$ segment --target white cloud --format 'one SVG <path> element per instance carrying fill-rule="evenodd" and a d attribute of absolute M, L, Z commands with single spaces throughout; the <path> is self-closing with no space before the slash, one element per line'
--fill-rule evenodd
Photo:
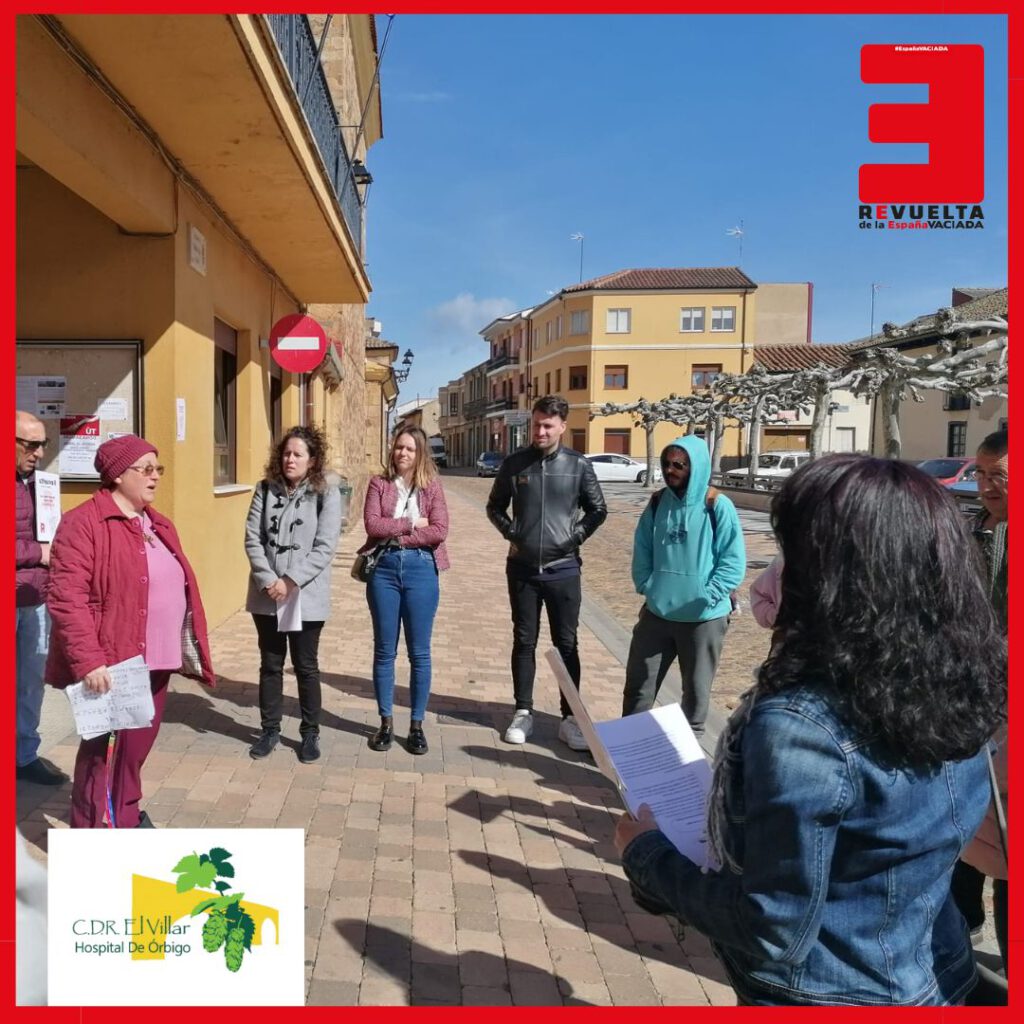
<path fill-rule="evenodd" d="M 518 307 L 513 300 L 506 298 L 476 298 L 472 293 L 463 292 L 428 311 L 429 322 L 435 333 L 452 341 L 478 340 L 479 331 L 497 317 L 516 311 Z"/>

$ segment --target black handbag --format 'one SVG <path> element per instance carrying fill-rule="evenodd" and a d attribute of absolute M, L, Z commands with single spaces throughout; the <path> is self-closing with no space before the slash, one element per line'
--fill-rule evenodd
<path fill-rule="evenodd" d="M 368 551 L 358 554 L 355 559 L 351 571 L 352 577 L 360 582 L 368 583 L 377 567 L 381 557 L 389 548 L 390 544 L 379 544 Z"/>

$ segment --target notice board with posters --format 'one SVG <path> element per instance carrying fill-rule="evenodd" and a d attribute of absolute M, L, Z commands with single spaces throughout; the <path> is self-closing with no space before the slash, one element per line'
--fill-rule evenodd
<path fill-rule="evenodd" d="M 140 340 L 108 341 L 18 340 L 16 344 L 16 407 L 38 416 L 45 425 L 48 442 L 40 469 L 60 475 L 62 481 L 99 481 L 93 465 L 96 448 L 109 438 L 128 433 L 142 434 L 142 344 Z"/>

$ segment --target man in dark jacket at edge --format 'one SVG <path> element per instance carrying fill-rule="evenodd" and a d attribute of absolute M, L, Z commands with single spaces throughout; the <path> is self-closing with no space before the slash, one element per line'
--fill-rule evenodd
<path fill-rule="evenodd" d="M 559 651 L 577 689 L 580 684 L 580 664 L 576 639 L 581 598 L 581 546 L 607 517 L 607 507 L 591 463 L 579 453 L 561 446 L 569 405 L 561 396 L 540 397 L 532 411 L 532 445 L 508 456 L 501 465 L 487 504 L 487 516 L 510 545 L 506 569 L 513 624 L 513 647 L 511 663 L 516 710 L 504 738 L 508 743 L 523 744 L 533 729 L 533 691 L 541 607 L 546 607 L 552 642 Z M 560 695 L 562 719 L 558 736 L 573 750 L 587 750 L 587 744 L 564 697 Z M 507 512 L 511 501 L 512 515 Z"/>
<path fill-rule="evenodd" d="M 45 426 L 34 414 L 16 410 L 16 502 L 15 507 L 16 559 L 16 775 L 18 780 L 44 785 L 58 785 L 68 781 L 68 776 L 47 760 L 38 756 L 40 737 L 38 730 L 43 698 L 43 673 L 48 649 L 49 621 L 45 603 L 48 575 L 50 544 L 36 541 L 35 471 L 47 443 Z"/>

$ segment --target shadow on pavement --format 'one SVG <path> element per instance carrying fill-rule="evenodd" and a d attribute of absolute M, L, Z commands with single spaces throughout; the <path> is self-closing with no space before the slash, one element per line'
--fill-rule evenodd
<path fill-rule="evenodd" d="M 606 793 L 611 807 L 619 807 L 619 802 L 615 789 L 596 768 L 589 753 L 573 752 L 559 743 L 560 751 L 545 754 L 534 749 L 530 746 L 503 746 L 499 748 L 483 746 L 464 746 L 463 751 L 473 757 L 512 769 L 526 769 L 534 774 L 536 784 L 542 788 L 573 796 L 578 800 L 599 807 L 609 806 L 602 800 Z M 553 715 L 538 715 L 539 720 L 548 717 L 556 723 L 561 720 Z M 542 730 L 538 727 L 530 741 Z M 597 791 L 588 793 L 587 789 Z"/>
<path fill-rule="evenodd" d="M 411 1005 L 463 1005 L 463 988 L 476 987 L 507 992 L 513 1005 L 594 1005 L 572 997 L 572 985 L 530 964 L 482 951 L 452 953 L 435 951 L 394 929 L 354 919 L 334 921 L 337 932 L 381 974 L 407 987 Z"/>
<path fill-rule="evenodd" d="M 677 940 L 648 940 L 636 938 L 616 920 L 588 919 L 587 910 L 600 904 L 611 912 L 595 916 L 622 919 L 621 905 L 631 906 L 628 881 L 586 869 L 571 869 L 571 886 L 566 885 L 564 869 L 558 868 L 529 868 L 511 859 L 470 850 L 459 850 L 458 855 L 464 862 L 497 877 L 516 882 L 543 902 L 551 914 L 573 928 L 581 928 L 581 912 L 586 930 L 629 952 L 634 952 L 649 960 L 656 960 L 673 966 L 685 968 L 687 959 Z M 596 896 L 604 889 L 611 890 L 611 896 Z M 629 912 L 641 913 L 638 907 Z"/>
<path fill-rule="evenodd" d="M 448 803 L 448 807 L 472 819 L 486 824 L 507 813 L 519 828 L 525 828 L 537 834 L 571 846 L 584 852 L 602 855 L 596 844 L 606 842 L 608 851 L 613 850 L 611 843 L 613 825 L 606 809 L 594 810 L 565 801 L 546 804 L 530 798 L 514 795 L 504 797 L 487 791 L 469 791 Z M 553 819 L 567 828 L 582 833 L 583 838 L 555 831 L 551 828 L 528 821 L 526 817 L 534 817 L 549 821 Z"/>

